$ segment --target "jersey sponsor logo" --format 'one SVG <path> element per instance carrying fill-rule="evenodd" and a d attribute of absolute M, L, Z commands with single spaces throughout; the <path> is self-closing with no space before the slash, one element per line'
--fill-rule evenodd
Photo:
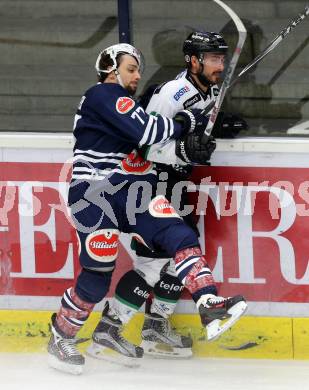
<path fill-rule="evenodd" d="M 174 99 L 177 101 L 186 93 L 190 91 L 189 85 L 188 87 L 187 85 L 178 90 L 174 96 Z"/>
<path fill-rule="evenodd" d="M 148 172 L 152 169 L 153 165 L 152 162 L 146 160 L 142 157 L 135 151 L 129 154 L 121 163 L 121 167 L 125 172 L 133 174 L 144 174 Z"/>
<path fill-rule="evenodd" d="M 186 108 L 190 107 L 196 103 L 201 100 L 201 98 L 200 94 L 197 94 L 187 100 L 183 103 L 183 106 L 186 110 Z"/>
<path fill-rule="evenodd" d="M 147 291 L 140 289 L 137 285 L 137 288 L 136 286 L 134 290 L 133 290 L 135 294 L 137 294 L 139 296 L 143 297 L 144 299 L 148 299 L 150 295 Z"/>
<path fill-rule="evenodd" d="M 86 241 L 86 250 L 89 256 L 93 259 L 100 262 L 109 262 L 115 260 L 118 254 L 118 245 L 119 231 L 116 229 L 102 229 L 92 233 L 87 236 Z"/>
<path fill-rule="evenodd" d="M 163 281 L 160 282 L 160 287 L 166 290 L 173 291 L 183 291 L 184 287 L 185 286 L 179 285 L 175 285 L 173 282 L 171 285 L 167 283 L 163 283 L 165 282 Z"/>
<path fill-rule="evenodd" d="M 158 195 L 150 202 L 149 207 L 149 211 L 152 216 L 162 218 L 170 218 L 172 217 L 181 218 L 173 207 L 167 199 L 162 195 Z"/>
<path fill-rule="evenodd" d="M 128 97 L 119 97 L 117 100 L 116 104 L 116 108 L 117 112 L 121 114 L 125 114 L 129 112 L 135 105 L 135 104 L 134 100 Z"/>

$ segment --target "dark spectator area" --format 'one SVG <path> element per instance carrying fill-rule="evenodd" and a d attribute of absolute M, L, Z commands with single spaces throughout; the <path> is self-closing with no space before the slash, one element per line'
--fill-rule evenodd
<path fill-rule="evenodd" d="M 92 83 L 96 82 L 94 64 L 100 50 L 119 41 L 117 0 L 0 0 L 0 51 L 0 132 L 72 132 L 73 116 L 81 94 Z M 227 95 L 224 104 L 224 110 L 242 115 L 250 125 L 250 130 L 238 136 L 309 136 L 309 48 L 308 41 L 309 17 L 301 23 L 248 75 L 242 78 Z M 237 32 L 234 25 L 221 8 L 210 0 L 131 0 L 131 43 L 140 48 L 145 56 L 146 66 L 139 93 L 151 84 L 163 82 L 175 76 L 183 69 L 182 42 L 192 30 L 221 32 L 233 52 L 237 39 Z M 307 1 L 299 0 L 225 0 L 242 19 L 248 31 L 247 39 L 236 70 L 235 75 L 263 50 L 280 31 L 305 8 Z"/>

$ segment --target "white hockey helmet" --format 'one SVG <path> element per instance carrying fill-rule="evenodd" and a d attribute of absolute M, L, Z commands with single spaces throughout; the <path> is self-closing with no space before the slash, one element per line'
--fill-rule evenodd
<path fill-rule="evenodd" d="M 95 66 L 96 71 L 99 77 L 101 73 L 109 73 L 113 71 L 117 70 L 118 65 L 117 64 L 117 56 L 120 54 L 126 54 L 130 55 L 135 58 L 139 66 L 141 74 L 143 72 L 144 66 L 144 59 L 142 53 L 138 49 L 131 45 L 126 43 L 119 43 L 121 44 L 116 44 L 109 47 L 100 52 L 97 58 Z M 100 62 L 103 55 L 108 55 L 111 59 L 113 64 L 111 68 L 107 69 L 100 69 Z"/>

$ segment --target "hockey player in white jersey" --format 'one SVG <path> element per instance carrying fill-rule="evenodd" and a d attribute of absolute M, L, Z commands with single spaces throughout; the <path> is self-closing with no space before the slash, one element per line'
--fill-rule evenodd
<path fill-rule="evenodd" d="M 152 251 L 136 240 L 132 241 L 136 254 L 134 269 L 123 275 L 118 284 L 109 311 L 105 311 L 104 315 L 98 326 L 98 330 L 109 320 L 111 315 L 119 319 L 122 324 L 127 323 L 142 305 L 153 289 L 154 299 L 147 307 L 142 333 L 142 346 L 145 352 L 153 356 L 188 357 L 192 355 L 192 341 L 190 337 L 177 334 L 172 330 L 168 318 L 174 311 L 178 300 L 184 287 L 179 278 L 179 268 L 164 251 Z M 194 32 L 184 41 L 183 50 L 187 68 L 176 79 L 165 83 L 156 88 L 146 108 L 146 113 L 159 114 L 172 118 L 178 111 L 189 108 L 196 108 L 205 109 L 218 95 L 218 83 L 223 72 L 226 53 L 228 48 L 224 40 L 219 34 Z M 200 150 L 199 138 L 189 144 L 181 145 L 181 140 L 152 145 L 144 150 L 145 156 L 150 160 L 158 162 L 156 166 L 159 173 L 168 175 L 166 196 L 170 201 L 174 185 L 180 180 L 188 179 L 191 169 L 191 161 L 207 164 L 207 154 Z M 238 319 L 245 309 L 246 305 L 243 299 L 225 298 L 212 294 L 207 294 L 202 301 L 196 302 L 204 325 L 208 327 L 208 339 L 214 339 L 227 329 Z M 246 124 L 239 118 L 237 120 L 223 122 L 228 133 L 233 135 Z M 191 215 L 183 217 L 186 223 L 197 232 L 197 229 Z M 186 190 L 183 191 L 181 205 L 187 204 Z M 215 133 L 222 130 L 222 121 L 214 129 Z M 229 318 L 228 323 L 223 326 L 219 323 L 225 318 Z M 209 150 L 208 159 L 212 156 Z M 135 293 L 143 291 L 142 295 Z M 94 332 L 94 346 L 96 340 Z M 92 345 L 89 352 L 93 352 Z M 238 304 L 239 311 L 235 310 Z"/>

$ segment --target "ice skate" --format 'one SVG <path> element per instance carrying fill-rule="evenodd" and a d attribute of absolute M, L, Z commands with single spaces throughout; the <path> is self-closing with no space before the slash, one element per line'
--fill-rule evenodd
<path fill-rule="evenodd" d="M 142 348 L 131 343 L 121 335 L 122 329 L 122 322 L 115 316 L 113 316 L 108 313 L 109 308 L 109 304 L 107 303 L 104 309 L 102 318 L 98 324 L 92 336 L 92 343 L 87 350 L 87 354 L 95 358 L 105 360 L 130 367 L 135 367 L 139 366 L 139 359 L 143 357 L 143 350 Z"/>
<path fill-rule="evenodd" d="M 192 341 L 191 337 L 180 335 L 173 330 L 168 320 L 157 314 L 145 314 L 145 319 L 142 331 L 142 340 L 141 347 L 143 347 L 145 354 L 157 357 L 180 358 L 187 358 L 192 356 Z"/>
<path fill-rule="evenodd" d="M 48 362 L 49 366 L 58 370 L 78 375 L 82 373 L 85 362 L 85 358 L 83 356 L 76 347 L 76 345 L 78 342 L 75 337 L 68 337 L 63 334 L 57 326 L 56 321 L 56 312 L 52 316 L 52 322 L 51 329 L 52 333 L 48 345 Z"/>
<path fill-rule="evenodd" d="M 215 340 L 233 325 L 245 312 L 247 308 L 247 304 L 243 296 L 239 295 L 226 298 L 209 294 L 204 295 L 198 300 L 197 305 L 201 319 L 202 324 L 206 327 L 208 341 L 212 341 Z"/>

